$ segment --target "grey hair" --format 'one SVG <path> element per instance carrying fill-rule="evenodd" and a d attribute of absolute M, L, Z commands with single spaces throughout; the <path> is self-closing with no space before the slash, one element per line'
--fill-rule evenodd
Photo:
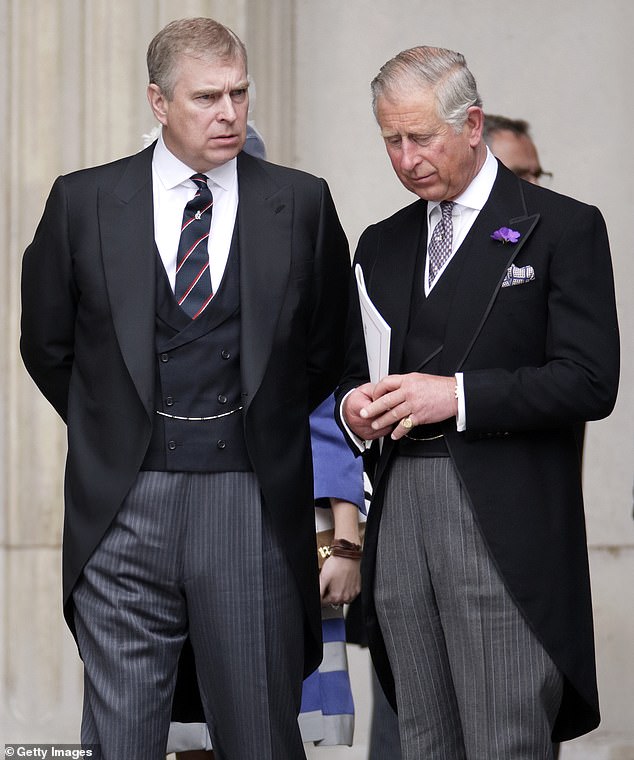
<path fill-rule="evenodd" d="M 203 17 L 174 20 L 166 25 L 150 42 L 147 52 L 147 63 L 149 82 L 157 85 L 168 100 L 172 99 L 176 77 L 179 57 L 185 55 L 205 59 L 215 59 L 225 62 L 241 61 L 247 70 L 247 53 L 244 44 L 231 29 L 210 18 Z"/>
<path fill-rule="evenodd" d="M 401 52 L 383 65 L 371 84 L 373 112 L 376 118 L 378 99 L 383 97 L 388 99 L 399 91 L 421 88 L 433 90 L 436 99 L 438 116 L 457 132 L 461 130 L 467 118 L 467 110 L 473 106 L 482 107 L 482 101 L 478 92 L 475 78 L 467 67 L 466 60 L 462 54 L 447 49 L 427 46 L 418 46 Z"/>

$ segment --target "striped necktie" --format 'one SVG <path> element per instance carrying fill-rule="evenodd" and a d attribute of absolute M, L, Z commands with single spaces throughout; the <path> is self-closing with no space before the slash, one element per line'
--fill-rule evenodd
<path fill-rule="evenodd" d="M 192 319 L 196 319 L 205 309 L 213 297 L 209 268 L 209 258 L 207 242 L 209 237 L 213 202 L 213 198 L 205 174 L 195 174 L 190 178 L 198 187 L 196 195 L 185 205 L 177 257 L 175 293 L 179 305 Z"/>

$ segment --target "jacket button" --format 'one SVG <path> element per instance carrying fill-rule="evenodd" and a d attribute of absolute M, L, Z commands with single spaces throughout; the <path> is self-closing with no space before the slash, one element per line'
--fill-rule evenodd
<path fill-rule="evenodd" d="M 228 350 L 224 349 L 221 352 L 221 357 L 223 360 L 227 360 L 231 358 L 231 354 Z"/>
<path fill-rule="evenodd" d="M 226 404 L 227 402 L 227 397 L 223 394 L 218 394 L 217 399 L 217 401 L 221 404 Z"/>
<path fill-rule="evenodd" d="M 160 361 L 164 363 L 168 362 L 169 360 L 169 354 L 167 353 L 161 353 L 160 356 Z"/>
<path fill-rule="evenodd" d="M 172 440 L 171 439 L 168 443 L 168 448 L 170 451 L 174 451 L 177 447 L 177 445 L 176 441 Z"/>
<path fill-rule="evenodd" d="M 169 396 L 167 398 L 166 396 L 165 402 L 166 406 L 170 407 L 173 406 L 174 402 L 173 397 Z"/>
<path fill-rule="evenodd" d="M 217 448 L 220 450 L 224 449 L 226 446 L 226 441 L 222 439 L 221 439 L 217 441 Z"/>

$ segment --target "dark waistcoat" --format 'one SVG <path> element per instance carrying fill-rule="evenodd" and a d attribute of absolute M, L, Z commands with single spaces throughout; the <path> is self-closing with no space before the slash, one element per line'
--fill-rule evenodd
<path fill-rule="evenodd" d="M 419 372 L 429 374 L 440 374 L 441 361 L 443 344 L 450 308 L 456 308 L 453 304 L 453 294 L 458 281 L 464 258 L 465 245 L 460 247 L 427 297 L 424 291 L 424 279 L 425 251 L 418 255 L 412 292 L 408 330 L 405 340 L 401 373 Z M 416 426 L 399 444 L 399 453 L 411 456 L 448 456 L 448 451 L 443 438 L 440 424 Z M 428 439 L 423 441 L 417 439 Z"/>
<path fill-rule="evenodd" d="M 193 320 L 178 306 L 160 258 L 156 268 L 157 309 L 155 331 L 156 364 L 155 410 L 164 414 L 155 414 L 151 441 L 142 466 L 143 470 L 215 472 L 251 470 L 244 437 L 242 411 L 237 411 L 242 403 L 240 375 L 240 324 L 239 261 L 237 241 L 235 235 L 223 279 L 210 304 L 197 319 Z M 214 418 L 203 420 L 182 420 L 177 417 L 198 418 Z"/>

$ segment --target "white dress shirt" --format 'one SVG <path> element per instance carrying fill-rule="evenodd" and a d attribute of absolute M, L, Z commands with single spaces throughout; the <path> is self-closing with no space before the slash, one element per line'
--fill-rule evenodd
<path fill-rule="evenodd" d="M 190 178 L 196 172 L 182 162 L 167 149 L 161 134 L 154 151 L 152 165 L 152 175 L 154 210 L 154 230 L 156 244 L 172 288 L 175 289 L 176 262 L 184 207 L 196 195 L 197 187 Z M 213 205 L 210 235 L 208 239 L 208 250 L 210 261 L 210 273 L 213 292 L 217 291 L 224 273 L 230 249 L 236 218 L 238 203 L 237 159 L 234 158 L 221 166 L 205 172 L 213 197 Z"/>
<path fill-rule="evenodd" d="M 442 274 L 451 259 L 467 235 L 479 213 L 488 199 L 497 175 L 498 162 L 487 147 L 487 155 L 483 166 L 463 193 L 454 199 L 454 205 L 452 211 L 452 221 L 453 231 L 451 255 L 439 271 L 430 286 L 428 281 L 429 263 L 429 253 L 427 253 L 425 269 L 425 292 L 427 296 Z M 441 217 L 440 202 L 430 201 L 427 206 L 428 246 L 431 239 L 433 230 Z"/>
<path fill-rule="evenodd" d="M 466 189 L 454 199 L 454 205 L 452 211 L 452 248 L 451 255 L 438 272 L 430 286 L 428 279 L 429 267 L 429 252 L 427 251 L 424 275 L 425 294 L 428 295 L 442 274 L 469 232 L 479 213 L 488 199 L 497 175 L 498 163 L 487 146 L 486 160 L 480 170 Z M 457 386 L 458 412 L 456 423 L 458 432 L 466 430 L 466 406 L 462 373 L 456 373 L 455 377 Z M 428 247 L 434 229 L 441 216 L 440 201 L 429 201 L 427 205 Z M 341 413 L 341 418 L 348 433 L 361 449 L 369 448 L 371 441 L 362 441 L 350 430 Z M 340 409 L 342 412 L 345 399 L 350 392 L 342 399 Z"/>
<path fill-rule="evenodd" d="M 430 292 L 470 230 L 478 215 L 488 199 L 497 175 L 498 163 L 487 146 L 487 154 L 483 166 L 463 193 L 455 198 L 452 213 L 452 221 L 453 231 L 451 255 L 437 274 L 430 287 L 428 280 L 429 262 L 429 252 L 427 252 L 424 283 L 426 296 Z M 458 432 L 466 430 L 466 408 L 463 379 L 462 373 L 456 373 L 455 377 L 457 386 L 458 412 L 456 423 Z M 428 239 L 429 243 L 433 229 L 441 217 L 440 202 L 429 202 L 427 209 Z"/>

